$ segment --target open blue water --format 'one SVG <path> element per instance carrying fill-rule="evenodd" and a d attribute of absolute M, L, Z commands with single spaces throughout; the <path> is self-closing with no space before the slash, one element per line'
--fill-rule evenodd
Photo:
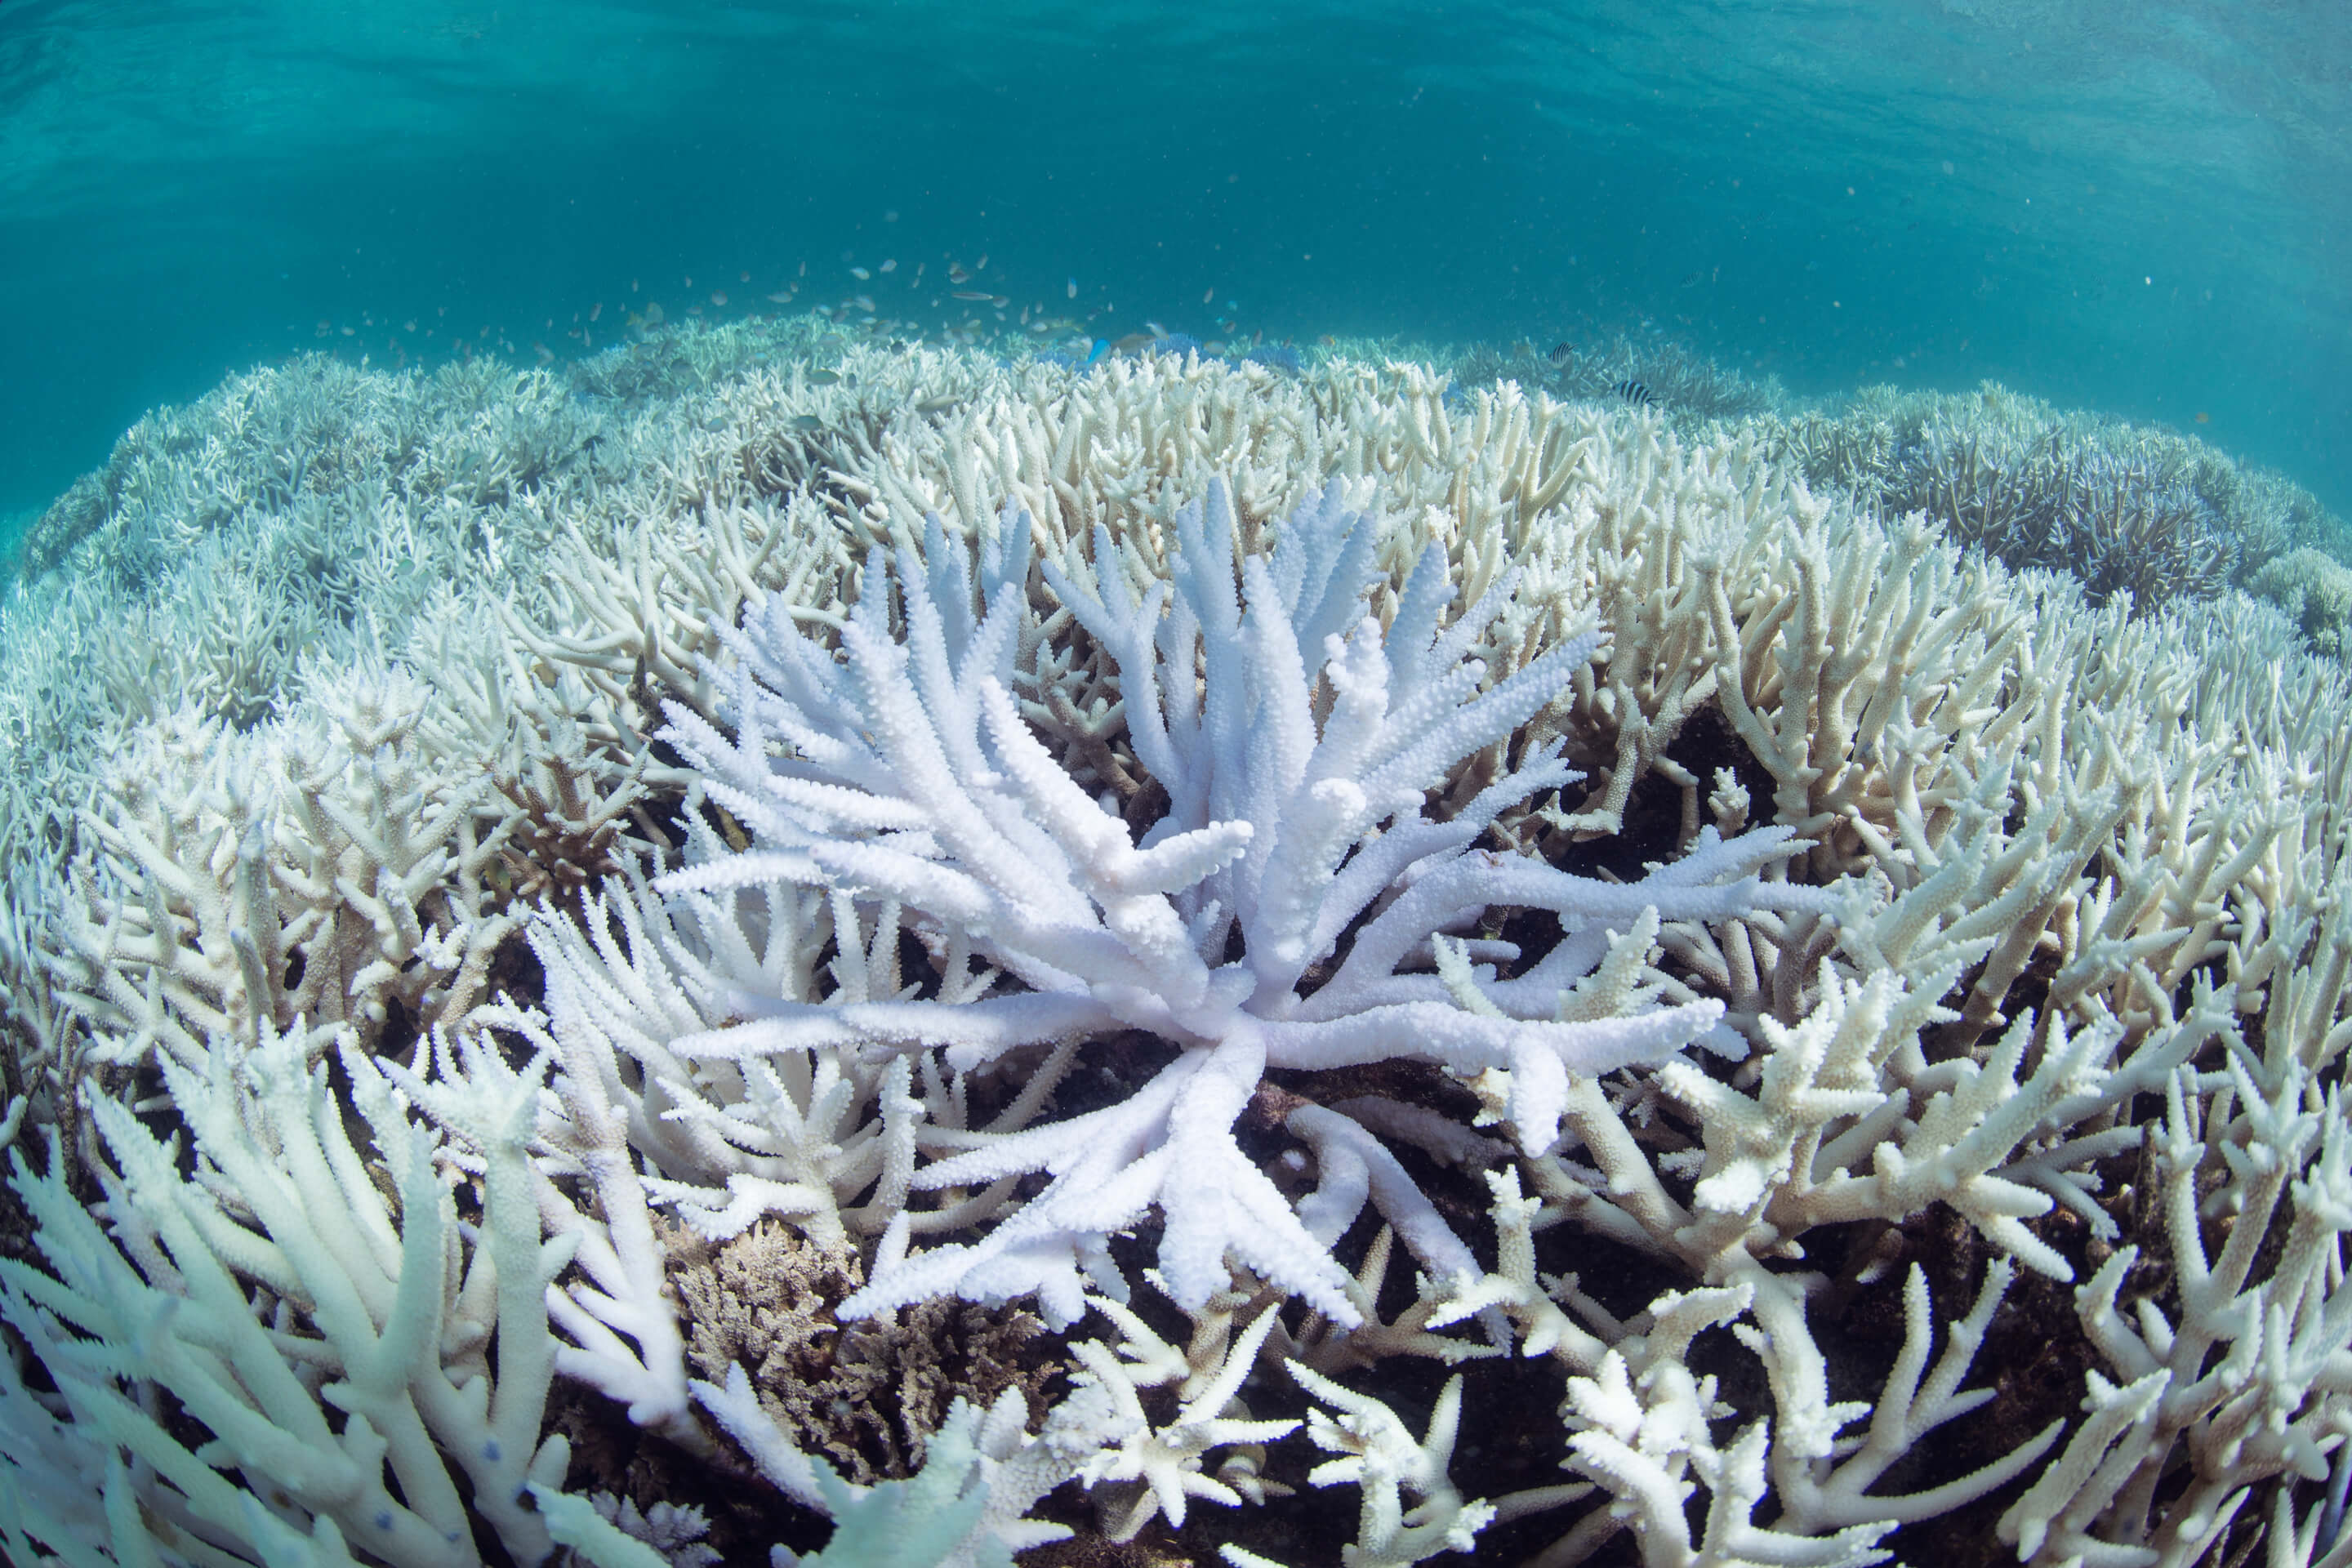
<path fill-rule="evenodd" d="M 576 0 L 7 0 L 0 18 L 0 518 L 38 510 L 151 404 L 194 399 L 226 370 L 312 348 L 428 363 L 459 332 L 572 354 L 574 313 L 652 299 L 725 315 L 809 267 L 809 297 L 900 289 L 914 262 L 988 257 L 991 287 L 1059 308 L 1072 279 L 1103 328 L 1370 334 L 1454 340 L 1654 329 L 1811 394 L 1876 381 L 1959 389 L 1990 376 L 2062 403 L 2177 426 L 2300 479 L 2341 514 L 2352 499 L 2352 6 L 2214 0 L 1815 0 L 1554 4 L 585 4 Z"/>

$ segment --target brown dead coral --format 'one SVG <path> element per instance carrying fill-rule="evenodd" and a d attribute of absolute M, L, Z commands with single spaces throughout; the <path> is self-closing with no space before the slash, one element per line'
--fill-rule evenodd
<path fill-rule="evenodd" d="M 620 840 L 649 793 L 641 777 L 643 759 L 624 768 L 600 761 L 584 762 L 552 747 L 526 757 L 515 747 L 490 780 L 509 804 L 508 827 L 492 879 L 507 900 L 529 903 L 550 898 L 565 908 L 577 909 L 586 890 L 620 868 Z"/>
<path fill-rule="evenodd" d="M 959 1395 L 986 1406 L 1009 1387 L 1020 1387 L 1034 1412 L 1043 1409 L 1047 1384 L 1065 1370 L 1055 1340 L 1033 1313 L 941 1298 L 877 1319 L 839 1323 L 834 1309 L 863 1283 L 864 1267 L 854 1248 L 824 1247 L 770 1219 L 733 1238 L 713 1246 L 680 1227 L 667 1233 L 670 1283 L 687 1317 L 687 1355 L 698 1377 L 723 1384 L 730 1364 L 742 1365 L 769 1416 L 803 1449 L 827 1458 L 849 1479 L 863 1484 L 911 1476 L 921 1465 L 926 1442 Z"/>

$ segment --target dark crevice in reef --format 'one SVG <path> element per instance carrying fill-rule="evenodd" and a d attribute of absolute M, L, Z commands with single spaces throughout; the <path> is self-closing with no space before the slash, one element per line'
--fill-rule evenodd
<path fill-rule="evenodd" d="M 822 1548 L 834 1532 L 830 1522 L 791 1501 L 759 1474 L 737 1448 L 726 1442 L 710 1457 L 695 1457 L 629 1423 L 624 1406 L 596 1391 L 560 1377 L 551 1388 L 544 1429 L 563 1434 L 572 1447 L 564 1489 L 574 1492 L 608 1491 L 649 1509 L 657 1502 L 701 1509 L 709 1528 L 702 1542 L 719 1552 L 723 1568 L 769 1568 L 771 1544 L 782 1544 L 803 1555 Z"/>
<path fill-rule="evenodd" d="M 538 955 L 521 931 L 511 931 L 494 948 L 485 978 L 485 994 L 494 996 L 502 995 L 519 1005 L 536 1005 L 544 999 L 545 975 Z"/>
<path fill-rule="evenodd" d="M 415 1045 L 421 1032 L 418 1019 L 396 995 L 387 995 L 383 1000 L 384 1018 L 370 1046 L 373 1053 L 404 1060 L 413 1056 Z"/>
<path fill-rule="evenodd" d="M 1061 1121 L 1120 1104 L 1178 1058 L 1182 1047 L 1146 1030 L 1130 1030 L 1088 1041 L 1079 1048 L 1068 1072 L 1049 1094 L 1045 1107 L 1028 1124 L 1033 1127 Z"/>
<path fill-rule="evenodd" d="M 2084 1335 L 2074 1308 L 2074 1284 L 2057 1281 L 2019 1266 L 1962 1386 L 1992 1389 L 1993 1400 L 1940 1427 L 1910 1449 L 1871 1489 L 1879 1496 L 1896 1496 L 1932 1488 L 1978 1471 L 2021 1448 L 2053 1421 L 2065 1420 L 2069 1436 L 2078 1424 L 2086 1373 L 2104 1364 Z M 1936 1333 L 1934 1355 L 1941 1355 L 1951 1326 L 1970 1310 L 1999 1253 L 1968 1221 L 1939 1204 L 1896 1227 L 1902 1243 L 1885 1279 L 1816 1328 L 1832 1368 L 1832 1398 L 1874 1398 L 1903 1341 L 1903 1282 L 1915 1262 L 1927 1276 Z M 1990 1568 L 2015 1561 L 2015 1551 L 1996 1540 L 1996 1521 L 2039 1472 L 2039 1468 L 1958 1510 L 1896 1530 L 1882 1542 L 1900 1561 L 1943 1568 Z M 2076 1283 L 2089 1277 L 2083 1259 L 2089 1231 L 2079 1218 L 2057 1209 L 2026 1226 L 2074 1261 Z M 1868 1366 L 1866 1376 L 1839 1375 L 1845 1366 Z"/>
<path fill-rule="evenodd" d="M 1551 853 L 1552 863 L 1574 874 L 1638 880 L 1651 863 L 1674 861 L 1683 850 L 1684 791 L 1656 770 L 1646 771 L 1630 790 L 1620 831 L 1570 844 Z M 1712 824 L 1704 805 L 1718 771 L 1728 770 L 1748 795 L 1750 823 L 1769 822 L 1775 783 L 1769 772 L 1735 731 L 1717 706 L 1710 701 L 1692 712 L 1664 755 L 1699 779 L 1698 827 Z M 1605 780 L 1598 768 L 1587 767 L 1588 777 L 1564 790 L 1567 809 L 1583 809 L 1584 792 L 1594 792 L 1593 805 Z"/>

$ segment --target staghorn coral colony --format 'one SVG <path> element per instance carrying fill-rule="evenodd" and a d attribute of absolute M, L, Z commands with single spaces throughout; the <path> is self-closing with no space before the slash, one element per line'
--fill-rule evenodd
<path fill-rule="evenodd" d="M 2002 392 L 1810 409 L 1688 361 L 1431 364 L 1337 351 L 1300 368 L 1153 353 L 1086 368 L 843 338 L 796 321 L 666 331 L 560 374 L 476 365 L 400 378 L 302 361 L 149 418 L 42 521 L 0 635 L 8 1177 L 0 1219 L 0 1545 L 21 1564 L 1350 1563 L 1712 1564 L 2352 1563 L 2351 1222 L 2352 759 L 2316 508 L 2193 443 L 2062 416 Z"/>

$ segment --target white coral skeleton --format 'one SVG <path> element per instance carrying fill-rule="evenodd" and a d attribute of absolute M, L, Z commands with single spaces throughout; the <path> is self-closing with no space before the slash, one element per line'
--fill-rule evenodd
<path fill-rule="evenodd" d="M 665 890 L 707 892 L 777 882 L 824 887 L 893 910 L 945 964 L 936 997 L 825 1004 L 742 996 L 758 1019 L 672 1042 L 683 1058 L 941 1048 L 965 1072 L 1022 1048 L 1139 1029 L 1178 1047 L 1174 1059 L 1113 1108 L 1033 1128 L 961 1135 L 913 1179 L 917 1192 L 982 1185 L 1033 1172 L 1053 1179 L 977 1240 L 909 1253 L 902 1221 L 874 1279 L 844 1310 L 866 1314 L 946 1292 L 991 1302 L 1036 1292 L 1051 1323 L 1074 1321 L 1087 1285 L 1124 1297 L 1108 1240 L 1160 1210 L 1160 1271 L 1171 1300 L 1197 1311 L 1241 1264 L 1349 1327 L 1360 1321 L 1340 1267 L 1234 1139 L 1233 1125 L 1269 1068 L 1323 1069 L 1407 1057 L 1496 1084 L 1522 1151 L 1537 1155 L 1555 1143 L 1570 1079 L 1657 1061 L 1719 1025 L 1721 1004 L 1703 1000 L 1567 1021 L 1559 1002 L 1636 920 L 1722 920 L 1761 908 L 1827 910 L 1822 891 L 1764 883 L 1756 873 L 1796 847 L 1775 828 L 1723 842 L 1709 829 L 1683 860 L 1620 886 L 1473 847 L 1497 813 L 1577 777 L 1548 750 L 1523 756 L 1449 819 L 1432 816 L 1427 800 L 1460 759 L 1507 739 L 1555 697 L 1598 644 L 1587 633 L 1488 688 L 1474 648 L 1514 586 L 1508 575 L 1446 625 L 1452 586 L 1435 546 L 1415 565 L 1387 627 L 1363 607 L 1378 525 L 1328 491 L 1291 513 L 1271 554 L 1242 553 L 1229 493 L 1215 486 L 1173 519 L 1169 580 L 1150 579 L 1133 550 L 1099 531 L 1091 563 L 1073 551 L 1043 576 L 1115 666 L 1134 754 L 1169 805 L 1139 836 L 1076 782 L 1023 719 L 1013 694 L 1027 596 L 1029 522 L 1008 514 L 974 581 L 964 549 L 932 520 L 924 556 L 898 555 L 905 640 L 891 636 L 890 574 L 877 552 L 835 655 L 772 601 L 733 633 L 732 738 L 675 703 L 668 737 L 707 775 L 706 791 L 758 835 L 754 846 L 663 877 Z M 1495 978 L 1516 949 L 1482 941 L 1476 1008 L 1463 1006 L 1438 975 L 1407 967 L 1442 935 L 1503 904 L 1554 913 L 1561 940 L 1517 977 Z M 1370 1188 L 1393 1222 L 1418 1212 L 1418 1194 Z"/>

